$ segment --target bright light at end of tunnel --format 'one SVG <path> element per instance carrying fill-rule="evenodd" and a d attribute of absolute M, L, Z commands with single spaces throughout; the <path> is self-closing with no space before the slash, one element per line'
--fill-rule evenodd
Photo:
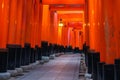
<path fill-rule="evenodd" d="M 59 27 L 63 27 L 65 25 L 63 23 L 59 23 Z"/>

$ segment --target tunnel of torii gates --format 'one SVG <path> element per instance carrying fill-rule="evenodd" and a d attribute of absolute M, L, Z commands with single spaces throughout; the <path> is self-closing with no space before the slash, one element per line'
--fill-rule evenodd
<path fill-rule="evenodd" d="M 80 49 L 82 49 L 83 44 L 86 43 L 86 45 L 90 47 L 91 50 L 96 50 L 94 51 L 100 52 L 100 60 L 101 62 L 105 62 L 107 64 L 113 64 L 115 59 L 116 59 L 120 58 L 120 22 L 119 24 L 120 18 L 120 10 L 119 6 L 120 4 L 120 0 L 114 0 L 116 1 L 110 0 L 61 0 L 11 0 L 0 0 L 0 48 L 2 49 L 6 49 L 6 45 L 9 44 L 17 44 L 22 46 L 23 48 L 25 43 L 29 43 L 33 49 L 36 45 L 40 47 L 41 47 L 41 43 L 42 41 L 46 41 L 50 44 L 56 44 L 64 46 L 72 46 L 72 48 L 76 48 L 77 47 Z M 58 25 L 62 22 L 62 26 Z"/>

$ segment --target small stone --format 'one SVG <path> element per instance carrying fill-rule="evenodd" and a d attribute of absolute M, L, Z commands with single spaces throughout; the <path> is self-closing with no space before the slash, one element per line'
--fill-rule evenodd
<path fill-rule="evenodd" d="M 25 65 L 27 66 L 22 66 L 20 67 L 24 70 L 23 71 L 29 70 L 31 67 L 31 65 Z"/>
<path fill-rule="evenodd" d="M 0 80 L 8 80 L 10 77 L 10 73 L 8 72 L 4 72 L 6 73 L 0 73 Z"/>
<path fill-rule="evenodd" d="M 18 75 L 18 74 L 17 70 L 8 70 L 8 71 L 12 77 L 14 77 Z"/>
<path fill-rule="evenodd" d="M 90 74 L 86 73 L 85 76 L 85 78 L 89 78 L 89 79 L 93 76 Z"/>
<path fill-rule="evenodd" d="M 49 61 L 49 57 L 47 56 L 42 56 L 42 60 L 44 60 L 44 62 L 48 62 Z"/>
<path fill-rule="evenodd" d="M 23 69 L 21 68 L 16 68 L 16 70 L 18 73 L 19 74 L 23 73 Z"/>
<path fill-rule="evenodd" d="M 51 54 L 53 55 L 49 55 L 51 56 L 48 58 L 53 59 L 55 58 L 55 54 Z"/>

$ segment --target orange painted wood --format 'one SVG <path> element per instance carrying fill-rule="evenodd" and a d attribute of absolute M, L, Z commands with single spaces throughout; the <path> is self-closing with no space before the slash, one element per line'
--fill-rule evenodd
<path fill-rule="evenodd" d="M 84 43 L 86 43 L 87 46 L 90 46 L 89 41 L 90 41 L 89 38 L 89 25 L 88 27 L 89 19 L 89 6 L 88 8 L 89 4 L 88 6 L 89 2 L 87 0 L 86 3 L 84 10 L 84 18 L 83 22 L 84 20 L 83 27 L 83 35 L 84 39 L 83 37 Z"/>
<path fill-rule="evenodd" d="M 31 16 L 32 14 L 31 21 L 32 22 L 30 36 L 31 36 L 30 39 L 31 47 L 34 48 L 36 44 L 37 33 L 38 35 L 37 30 L 38 25 L 37 21 L 39 17 L 38 16 L 37 8 L 38 8 L 37 0 L 34 0 L 32 4 L 32 9 Z"/>
<path fill-rule="evenodd" d="M 109 64 L 114 63 L 114 61 L 116 54 L 116 44 L 115 40 L 116 42 L 115 37 L 116 39 L 115 34 L 115 29 L 113 21 L 113 16 L 114 18 L 113 13 L 113 1 L 111 0 L 107 1 L 109 0 L 106 0 L 105 3 L 107 5 L 104 5 L 105 10 L 103 11 L 105 11 L 105 15 L 108 15 L 104 17 L 106 18 L 104 19 L 107 19 L 105 23 L 106 30 L 105 28 L 106 36 L 106 52 L 107 50 L 106 59 L 106 63 Z"/>
<path fill-rule="evenodd" d="M 24 47 L 25 39 L 25 34 L 26 30 L 25 32 L 26 26 L 26 17 L 27 13 L 26 15 L 27 11 L 27 7 L 26 0 L 23 0 L 23 4 L 22 9 L 23 7 L 22 17 L 22 21 L 21 32 L 22 30 L 21 35 L 21 43 L 22 47 Z"/>
<path fill-rule="evenodd" d="M 15 37 L 16 35 L 15 43 L 17 44 L 21 44 L 22 32 L 22 20 L 23 6 L 23 0 L 21 0 L 17 2 L 17 14 L 16 12 L 17 16 L 16 18 L 17 20 L 16 26 L 16 30 Z"/>
<path fill-rule="evenodd" d="M 99 22 L 100 25 L 99 25 L 99 35 L 101 36 L 99 37 L 99 46 L 100 46 L 100 60 L 101 62 L 106 62 L 106 41 L 105 41 L 105 30 L 104 29 L 105 29 L 105 25 L 104 25 L 104 12 L 103 9 L 105 8 L 102 6 L 103 3 L 102 3 L 102 1 L 99 0 L 99 3 L 98 3 L 99 5 L 98 6 L 99 6 L 99 14 L 100 16 L 98 16 Z M 101 16 L 101 17 L 100 17 Z"/>
<path fill-rule="evenodd" d="M 68 29 L 70 28 L 66 27 L 63 27 L 62 30 L 62 45 L 65 46 L 63 47 L 68 46 Z"/>
<path fill-rule="evenodd" d="M 6 48 L 7 41 L 8 39 L 7 40 L 8 31 L 9 17 L 9 0 L 0 0 L 0 6 L 1 4 L 0 11 L 0 48 Z"/>
<path fill-rule="evenodd" d="M 93 22 L 95 24 L 95 18 L 94 13 L 95 15 L 94 4 L 95 6 L 94 1 L 95 0 L 91 0 L 90 2 L 89 0 L 89 23 L 87 25 L 89 26 L 89 30 L 90 34 L 89 32 L 90 44 L 90 49 L 95 49 L 95 39 L 96 41 L 95 36 L 95 32 L 94 34 L 95 29 L 95 25 L 93 25 Z"/>
<path fill-rule="evenodd" d="M 37 21 L 36 20 L 37 24 L 37 29 L 36 30 L 37 34 L 36 39 L 36 44 L 34 45 L 38 45 L 40 47 L 41 42 L 40 44 L 41 40 L 41 37 L 40 39 L 41 36 L 40 37 L 41 32 L 41 23 L 40 25 L 41 21 L 40 23 L 41 19 L 40 17 L 42 17 L 41 13 L 43 12 L 41 11 L 40 11 L 42 7 L 41 5 L 43 4 L 40 4 L 39 0 L 37 0 L 37 11 L 36 12 L 38 13 L 36 17 Z"/>
<path fill-rule="evenodd" d="M 76 10 L 80 11 L 84 10 L 84 6 L 80 7 L 75 7 L 77 8 L 71 7 L 52 7 L 51 5 L 50 10 L 53 11 L 78 11 Z"/>
<path fill-rule="evenodd" d="M 120 4 L 120 1 L 119 0 L 115 0 L 117 1 L 114 1 L 113 8 L 114 8 L 113 12 L 114 10 L 113 14 L 114 18 L 112 19 L 115 21 L 113 21 L 115 28 L 116 31 L 115 32 L 116 36 L 115 34 L 116 40 L 116 47 L 117 45 L 116 49 L 117 53 L 116 51 L 116 58 L 120 58 L 120 46 L 119 48 L 120 44 L 120 38 L 119 40 L 120 36 L 120 29 L 119 25 L 120 27 L 119 21 L 120 23 L 120 14 L 119 16 L 120 12 L 120 8 L 118 8 Z"/>
<path fill-rule="evenodd" d="M 42 22 L 41 35 L 41 41 L 48 41 L 49 37 L 48 39 L 49 35 L 48 37 L 49 33 L 50 21 L 49 23 L 50 19 L 49 12 L 49 5 L 43 5 L 43 9 L 42 13 L 43 11 L 42 15 L 43 14 L 42 18 Z"/>
<path fill-rule="evenodd" d="M 74 48 L 75 41 L 74 36 L 74 32 L 73 28 L 69 28 L 70 33 L 69 37 L 68 41 L 69 39 L 69 45 L 73 47 Z"/>
<path fill-rule="evenodd" d="M 50 11 L 50 23 L 49 34 L 50 38 L 49 36 L 49 42 L 53 44 L 56 44 L 57 42 L 57 36 L 58 32 L 57 34 L 58 26 L 57 19 L 58 21 L 57 17 L 57 13 L 54 11 Z"/>
<path fill-rule="evenodd" d="M 83 33 L 81 32 L 79 32 L 79 49 L 82 50 L 83 46 Z"/>
<path fill-rule="evenodd" d="M 57 40 L 57 44 L 61 45 L 62 41 L 62 27 L 59 26 L 58 29 L 58 33 Z"/>
<path fill-rule="evenodd" d="M 33 19 L 32 11 L 33 9 L 32 4 L 33 6 L 33 1 L 31 0 L 26 0 L 27 2 L 28 3 L 25 2 L 26 9 L 24 10 L 26 10 L 25 13 L 26 11 L 25 16 L 25 24 L 24 22 L 25 29 L 24 27 L 25 32 L 24 39 L 24 43 L 30 43 L 31 45 L 31 36 L 32 28 L 33 24 L 34 24 L 32 20 L 33 20 L 32 17 Z"/>
<path fill-rule="evenodd" d="M 39 6 L 38 10 L 39 8 L 38 13 L 39 13 L 38 16 L 38 28 L 37 32 L 38 30 L 37 40 L 37 44 L 40 48 L 41 46 L 41 33 L 42 21 L 42 10 L 43 12 L 42 8 L 43 10 L 43 5 L 39 3 L 38 8 Z M 39 1 L 40 0 L 38 0 L 38 1 Z"/>
<path fill-rule="evenodd" d="M 10 16 L 9 25 L 8 38 L 8 44 L 15 44 L 16 40 L 16 36 L 17 22 L 17 0 L 11 0 L 10 3 Z"/>
<path fill-rule="evenodd" d="M 43 0 L 42 3 L 45 4 L 84 4 L 85 2 L 85 0 L 73 0 L 75 1 L 71 0 L 61 0 L 63 1 L 59 0 Z"/>

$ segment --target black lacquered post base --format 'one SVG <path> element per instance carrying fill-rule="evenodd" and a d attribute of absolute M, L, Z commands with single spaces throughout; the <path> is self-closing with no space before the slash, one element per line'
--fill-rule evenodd
<path fill-rule="evenodd" d="M 14 44 L 7 44 L 8 52 L 8 70 L 15 70 L 16 64 L 16 50 L 17 52 L 16 45 Z"/>
<path fill-rule="evenodd" d="M 24 48 L 24 52 L 25 56 L 24 54 L 25 58 L 25 65 L 29 65 L 30 63 L 30 57 L 31 49 L 31 45 L 29 43 L 25 43 Z"/>
<path fill-rule="evenodd" d="M 22 48 L 21 55 L 21 66 L 24 66 L 25 64 L 25 48 Z"/>
<path fill-rule="evenodd" d="M 29 65 L 30 63 L 30 59 L 31 51 L 31 47 L 29 43 L 25 43 L 24 47 L 22 48 L 21 55 L 21 66 Z"/>
<path fill-rule="evenodd" d="M 48 57 L 49 56 L 48 51 L 48 42 L 46 41 L 42 41 L 41 44 L 41 50 L 42 56 L 47 56 Z"/>
<path fill-rule="evenodd" d="M 35 53 L 35 49 L 33 48 L 31 48 L 30 57 L 30 63 L 34 63 L 35 61 L 34 55 Z"/>
<path fill-rule="evenodd" d="M 100 53 L 98 52 L 96 52 L 92 54 L 92 72 L 93 80 L 97 80 L 98 74 L 97 76 L 97 72 L 98 66 L 97 68 L 97 63 L 100 62 Z"/>
<path fill-rule="evenodd" d="M 41 48 L 37 46 L 35 48 L 35 60 L 41 60 L 42 59 Z"/>
<path fill-rule="evenodd" d="M 87 67 L 88 65 L 88 56 L 89 46 L 84 46 L 84 49 L 83 49 L 85 56 L 85 61 Z"/>
<path fill-rule="evenodd" d="M 120 80 L 120 59 L 116 59 L 115 62 L 115 67 L 114 65 L 115 71 L 115 80 Z"/>
<path fill-rule="evenodd" d="M 8 54 L 8 50 L 6 49 L 0 49 L 0 73 L 8 72 L 7 71 L 7 62 Z"/>
<path fill-rule="evenodd" d="M 80 51 L 78 47 L 75 47 L 74 52 L 75 53 L 80 53 Z"/>
<path fill-rule="evenodd" d="M 0 47 L 0 80 L 8 80 L 10 78 L 11 74 L 8 72 L 7 71 L 7 63 L 8 53 L 8 49 L 1 49 Z"/>
<path fill-rule="evenodd" d="M 115 80 L 120 80 L 120 65 L 115 64 Z"/>
<path fill-rule="evenodd" d="M 114 65 L 112 64 L 105 64 L 103 67 L 103 80 L 114 80 Z"/>
<path fill-rule="evenodd" d="M 21 58 L 22 49 L 21 45 L 16 45 L 16 66 L 14 67 L 19 68 L 20 68 L 21 64 L 21 60 L 22 56 Z"/>
<path fill-rule="evenodd" d="M 41 49 L 39 46 L 38 51 L 38 60 L 42 60 L 42 56 Z"/>
<path fill-rule="evenodd" d="M 93 61 L 92 60 L 92 56 L 94 53 L 94 51 L 89 51 L 87 55 L 88 64 L 87 62 L 88 66 L 88 73 L 91 74 L 92 74 L 93 69 L 92 71 L 93 68 L 92 67 Z"/>
<path fill-rule="evenodd" d="M 98 76 L 97 80 L 103 80 L 103 67 L 105 63 L 103 62 L 99 62 L 97 65 L 98 69 L 97 67 L 97 74 Z"/>

